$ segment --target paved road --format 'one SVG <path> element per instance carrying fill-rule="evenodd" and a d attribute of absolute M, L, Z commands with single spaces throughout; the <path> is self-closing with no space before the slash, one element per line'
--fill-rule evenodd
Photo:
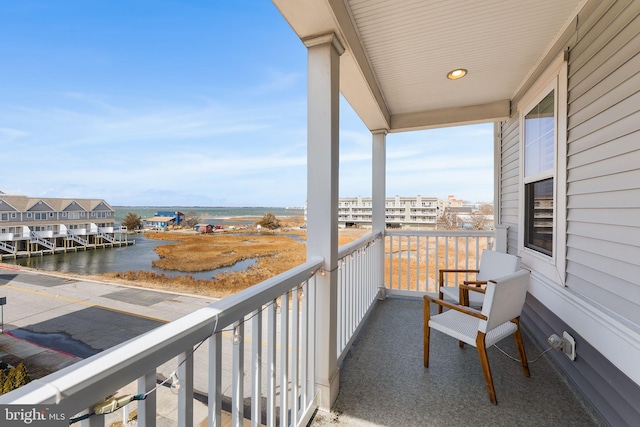
<path fill-rule="evenodd" d="M 43 374 L 49 373 L 125 341 L 209 305 L 213 299 L 138 288 L 69 277 L 60 274 L 44 273 L 18 269 L 12 266 L 0 263 L 0 297 L 6 297 L 6 303 L 3 307 L 4 329 L 8 334 L 0 334 L 0 358 L 4 355 L 20 355 L 45 367 Z M 208 388 L 208 346 L 205 342 L 193 355 L 195 368 L 194 387 L 197 395 L 203 396 Z M 223 395 L 229 395 L 231 386 L 233 338 L 231 333 L 223 332 L 223 356 L 222 379 Z M 245 396 L 249 396 L 250 392 L 251 326 L 250 322 L 245 325 Z M 167 378 L 176 367 L 177 362 L 175 358 L 158 367 L 159 379 Z M 160 403 L 158 411 L 168 412 L 164 417 L 175 419 L 175 395 L 172 401 Z M 266 359 L 263 363 L 263 390 L 266 385 Z M 197 413 L 206 415 L 206 407 L 196 402 L 198 406 Z M 266 320 L 262 335 L 266 336 Z M 163 394 L 168 391 L 162 388 Z"/>
<path fill-rule="evenodd" d="M 212 299 L 144 289 L 67 277 L 60 275 L 21 270 L 14 267 L 0 264 L 0 297 L 6 297 L 6 304 L 2 308 L 5 334 L 0 334 L 0 359 L 12 364 L 25 362 L 31 374 L 38 378 L 67 366 L 210 304 Z M 165 386 L 158 390 L 158 425 L 176 425 L 176 397 L 171 394 Z M 195 401 L 194 406 L 194 419 L 204 423 L 207 415 L 206 405 Z M 159 374 L 165 376 L 175 368 L 176 360 L 171 360 L 159 368 Z M 121 410 L 107 417 L 107 425 L 122 418 Z M 135 383 L 124 388 L 119 394 L 137 393 Z M 206 360 L 207 345 L 198 351 L 197 358 Z M 206 383 L 201 383 L 201 389 L 206 391 Z"/>
<path fill-rule="evenodd" d="M 213 300 L 209 298 L 203 298 L 72 278 L 62 276 L 8 268 L 0 266 L 0 297 L 6 297 L 6 303 L 3 307 L 4 329 L 14 335 L 32 342 L 84 358 L 134 337 L 210 304 Z"/>

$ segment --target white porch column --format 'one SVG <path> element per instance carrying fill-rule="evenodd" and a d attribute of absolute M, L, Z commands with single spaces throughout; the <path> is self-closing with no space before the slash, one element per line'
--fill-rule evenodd
<path fill-rule="evenodd" d="M 509 225 L 506 225 L 499 224 L 495 226 L 495 251 L 499 252 L 508 253 L 508 231 Z"/>
<path fill-rule="evenodd" d="M 373 231 L 381 231 L 383 234 L 383 240 L 386 227 L 386 139 L 387 129 L 377 130 L 372 132 L 372 227 Z M 386 296 L 386 289 L 384 285 L 384 251 L 380 251 L 380 257 L 375 264 L 377 270 L 374 276 L 380 278 L 381 283 L 377 284 L 379 289 L 378 298 L 383 300 Z"/>
<path fill-rule="evenodd" d="M 307 199 L 307 257 L 320 256 L 324 258 L 323 273 L 317 275 L 316 320 L 316 383 L 319 393 L 319 407 L 329 411 L 336 398 L 339 390 L 339 372 L 337 364 L 337 263 L 338 241 L 338 191 L 339 139 L 339 57 L 345 50 L 333 33 L 303 40 L 308 49 L 308 120 Z"/>

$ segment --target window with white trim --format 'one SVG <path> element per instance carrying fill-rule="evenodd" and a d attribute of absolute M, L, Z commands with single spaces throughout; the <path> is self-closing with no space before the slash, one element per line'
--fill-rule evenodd
<path fill-rule="evenodd" d="M 554 61 L 518 103 L 520 123 L 520 152 L 521 156 L 520 181 L 520 231 L 518 235 L 519 253 L 524 264 L 550 278 L 564 283 L 566 264 L 566 175 L 567 71 L 566 55 L 562 54 Z"/>
<path fill-rule="evenodd" d="M 525 202 L 524 211 L 524 246 L 549 256 L 553 256 L 554 214 L 554 191 L 556 132 L 555 88 L 524 116 L 524 198 Z"/>

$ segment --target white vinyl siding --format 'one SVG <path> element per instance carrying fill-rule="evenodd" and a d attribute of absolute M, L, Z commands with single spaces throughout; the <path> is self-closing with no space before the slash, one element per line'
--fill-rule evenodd
<path fill-rule="evenodd" d="M 564 96 L 566 131 L 564 138 L 559 138 L 558 151 L 564 150 L 557 163 L 558 190 L 566 193 L 558 199 L 566 206 L 557 215 L 558 236 L 565 240 L 562 248 L 555 252 L 557 271 L 555 278 L 540 259 L 521 252 L 523 264 L 532 270 L 530 293 L 523 315 L 523 322 L 542 342 L 552 333 L 564 330 L 576 335 L 578 363 L 564 361 L 562 355 L 557 359 L 575 383 L 587 385 L 582 390 L 612 425 L 636 425 L 639 418 L 640 377 L 638 367 L 640 354 L 640 0 L 617 0 L 613 1 L 589 1 L 569 28 L 512 100 L 512 117 L 498 126 L 499 202 L 503 214 L 501 224 L 508 225 L 509 252 L 517 253 L 523 234 L 512 212 L 514 202 L 513 171 L 522 176 L 513 162 L 522 162 L 512 148 L 522 145 L 519 140 L 518 107 L 537 84 L 555 58 L 564 52 L 567 59 L 567 89 Z"/>
<path fill-rule="evenodd" d="M 567 287 L 612 310 L 627 321 L 640 327 L 640 198 L 640 33 L 640 2 L 617 2 L 598 19 L 586 22 L 580 39 L 570 53 L 569 69 L 567 173 Z M 606 9 L 611 5 L 601 4 L 599 8 Z"/>
<path fill-rule="evenodd" d="M 500 123 L 502 138 L 500 182 L 501 193 L 500 196 L 500 221 L 502 225 L 509 226 L 508 237 L 508 248 L 511 253 L 517 253 L 518 233 L 519 183 L 520 164 L 519 149 L 519 136 L 518 119 L 517 116 L 511 119 L 507 122 Z"/>

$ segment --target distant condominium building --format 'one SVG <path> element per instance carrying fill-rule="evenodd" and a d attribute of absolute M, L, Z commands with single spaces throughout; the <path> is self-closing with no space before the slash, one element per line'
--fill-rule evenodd
<path fill-rule="evenodd" d="M 391 228 L 408 226 L 415 227 L 435 228 L 440 209 L 437 197 L 424 197 L 419 195 L 415 197 L 404 197 L 396 196 L 385 199 L 385 214 L 387 227 Z M 372 199 L 368 197 L 355 197 L 353 198 L 340 198 L 338 206 L 339 227 L 371 227 L 372 221 Z M 450 200 L 442 205 L 450 206 L 458 202 L 450 196 Z"/>
<path fill-rule="evenodd" d="M 126 227 L 115 226 L 115 211 L 106 201 L 99 199 L 37 198 L 0 193 L 0 258 L 38 255 L 99 247 L 127 244 L 119 239 L 121 233 L 126 233 Z"/>

